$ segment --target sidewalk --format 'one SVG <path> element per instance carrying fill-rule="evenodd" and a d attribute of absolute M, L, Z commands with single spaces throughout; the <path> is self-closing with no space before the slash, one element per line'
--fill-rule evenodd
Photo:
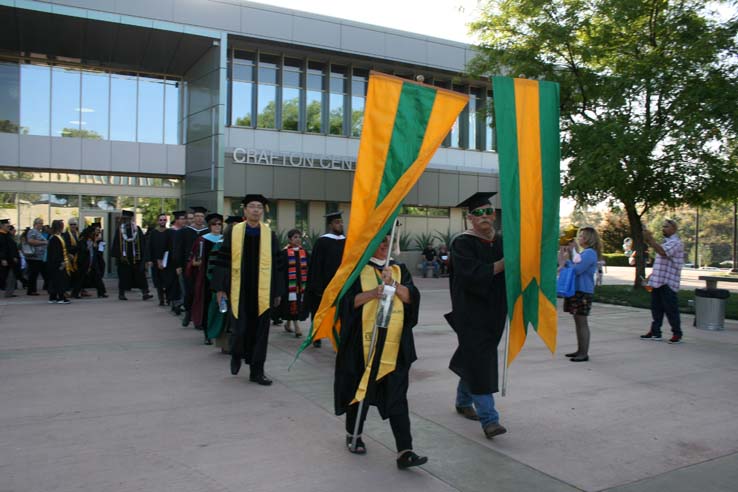
<path fill-rule="evenodd" d="M 416 450 L 431 459 L 422 469 L 401 472 L 394 466 L 394 445 L 389 426 L 372 410 L 364 435 L 369 452 L 364 456 L 349 455 L 343 444 L 343 421 L 332 413 L 332 350 L 308 348 L 289 373 L 287 369 L 300 341 L 273 326 L 266 372 L 276 381 L 269 389 L 248 382 L 248 375 L 230 376 L 227 357 L 201 344 L 201 333 L 185 328 L 165 310 L 132 294 L 125 304 L 112 298 L 83 300 L 64 307 L 22 297 L 0 302 L 0 491 L 335 491 L 349 489 L 363 491 L 574 491 L 734 491 L 738 478 L 738 323 L 729 321 L 724 332 L 705 332 L 692 328 L 690 316 L 682 315 L 686 343 L 679 345 L 641 341 L 637 336 L 647 331 L 648 311 L 596 303 L 593 309 L 591 361 L 573 365 L 562 354 L 574 348 L 573 324 L 569 315 L 560 315 L 558 355 L 552 357 L 533 332 L 510 372 L 509 396 L 496 400 L 508 433 L 492 441 L 485 439 L 478 424 L 459 417 L 452 406 L 456 378 L 447 368 L 456 340 L 440 316 L 449 310 L 447 279 L 418 279 L 423 295 L 416 344 L 420 359 L 413 367 L 409 398 Z"/>

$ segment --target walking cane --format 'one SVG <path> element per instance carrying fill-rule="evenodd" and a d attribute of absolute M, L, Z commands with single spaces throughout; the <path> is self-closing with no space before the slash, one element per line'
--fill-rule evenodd
<path fill-rule="evenodd" d="M 371 384 L 371 370 L 370 375 L 367 385 L 367 390 L 364 397 L 359 403 L 357 418 L 354 427 L 351 443 L 351 449 L 354 453 L 357 448 L 358 433 L 363 419 L 363 409 L 366 399 L 369 394 L 369 387 Z M 377 315 L 373 328 L 367 360 L 369 364 L 373 364 L 378 326 L 378 322 L 385 321 L 385 326 L 389 316 L 385 316 L 381 318 Z M 389 286 L 385 285 L 383 290 L 384 298 L 380 303 L 380 308 L 384 307 L 385 312 L 390 313 L 395 289 Z M 389 266 L 392 249 L 397 223 L 396 218 L 391 231 L 388 252 L 384 268 Z M 386 305 L 390 306 L 387 309 Z"/>

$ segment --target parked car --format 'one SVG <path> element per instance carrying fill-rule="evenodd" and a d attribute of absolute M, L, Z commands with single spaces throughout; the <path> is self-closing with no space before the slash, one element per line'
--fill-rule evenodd
<path fill-rule="evenodd" d="M 686 268 L 695 268 L 695 264 L 690 262 L 691 263 L 684 263 L 683 267 Z"/>
<path fill-rule="evenodd" d="M 726 260 L 719 263 L 720 267 L 725 268 L 732 268 L 733 266 L 733 261 L 731 260 Z"/>

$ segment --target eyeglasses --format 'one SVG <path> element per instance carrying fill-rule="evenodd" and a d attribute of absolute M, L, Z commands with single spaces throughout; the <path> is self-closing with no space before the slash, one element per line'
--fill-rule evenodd
<path fill-rule="evenodd" d="M 476 217 L 480 217 L 484 215 L 494 215 L 495 213 L 495 209 L 491 207 L 487 208 L 478 208 L 470 211 L 469 213 L 474 216 Z"/>
<path fill-rule="evenodd" d="M 212 223 L 212 225 L 222 225 L 222 223 L 220 222 L 214 222 L 216 223 Z"/>

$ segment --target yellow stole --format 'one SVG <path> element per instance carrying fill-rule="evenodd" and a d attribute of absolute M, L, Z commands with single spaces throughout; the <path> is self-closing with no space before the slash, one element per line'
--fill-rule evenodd
<path fill-rule="evenodd" d="M 271 236 L 271 230 L 266 223 L 260 223 L 259 269 L 258 278 L 258 315 L 260 316 L 270 307 L 271 269 L 272 265 Z M 231 255 L 231 308 L 234 318 L 238 319 L 241 281 L 241 269 L 244 238 L 246 229 L 246 222 L 241 222 L 233 227 L 232 232 Z"/>
<path fill-rule="evenodd" d="M 395 294 L 390 321 L 380 361 L 380 365 L 376 378 L 377 382 L 385 376 L 395 370 L 404 321 L 404 307 L 402 302 Z M 352 404 L 363 400 L 368 386 L 373 361 L 368 360 L 373 328 L 375 323 L 378 306 L 378 299 L 373 299 L 363 305 L 362 320 L 362 326 L 364 357 L 366 367 L 358 387 Z M 360 276 L 362 291 L 368 291 L 374 289 L 381 281 L 374 267 L 367 265 L 363 268 Z M 397 265 L 391 265 L 392 277 L 399 285 L 401 279 L 401 268 Z"/>
<path fill-rule="evenodd" d="M 70 239 L 70 243 L 73 248 L 77 245 L 77 240 L 74 236 L 69 228 L 68 226 L 66 231 L 68 234 Z M 75 254 L 70 256 L 70 260 L 72 261 L 71 268 L 72 272 L 77 270 L 77 255 Z"/>
<path fill-rule="evenodd" d="M 62 249 L 66 273 L 70 275 L 73 270 L 73 266 L 72 268 L 71 260 L 68 255 L 66 247 L 65 242 L 61 234 L 56 234 L 55 236 L 59 241 L 61 245 Z"/>

